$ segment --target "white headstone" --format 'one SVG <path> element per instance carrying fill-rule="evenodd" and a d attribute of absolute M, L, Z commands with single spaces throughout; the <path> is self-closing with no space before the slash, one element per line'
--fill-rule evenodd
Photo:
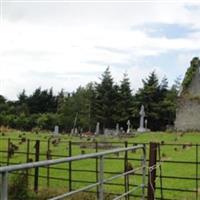
<path fill-rule="evenodd" d="M 116 126 L 116 130 L 115 134 L 118 135 L 119 133 L 119 124 L 117 122 Z"/>
<path fill-rule="evenodd" d="M 54 128 L 54 134 L 59 134 L 59 126 L 56 125 Z"/>
<path fill-rule="evenodd" d="M 100 129 L 100 123 L 98 121 L 96 125 L 95 135 L 99 135 Z"/>

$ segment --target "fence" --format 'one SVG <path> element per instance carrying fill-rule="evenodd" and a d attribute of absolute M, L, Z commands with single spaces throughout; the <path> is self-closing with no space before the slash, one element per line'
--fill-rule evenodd
<path fill-rule="evenodd" d="M 118 149 L 110 150 L 103 152 L 95 153 L 84 155 L 58 159 L 55 160 L 51 160 L 41 161 L 29 163 L 18 165 L 14 165 L 3 167 L 0 168 L 1 178 L 1 199 L 3 200 L 7 200 L 8 198 L 8 174 L 11 172 L 21 170 L 25 170 L 33 168 L 35 168 L 36 172 L 37 176 L 38 175 L 39 167 L 46 167 L 52 165 L 63 163 L 68 163 L 76 161 L 83 160 L 91 158 L 96 158 L 99 160 L 98 181 L 95 183 L 91 184 L 87 186 L 74 191 L 68 192 L 66 193 L 50 199 L 53 200 L 59 200 L 82 191 L 84 191 L 95 187 L 98 186 L 98 199 L 100 200 L 104 200 L 104 184 L 122 176 L 126 177 L 132 173 L 133 173 L 141 169 L 142 169 L 143 178 L 142 179 L 142 184 L 139 186 L 130 190 L 127 187 L 125 192 L 119 196 L 114 198 L 114 200 L 117 200 L 127 196 L 131 193 L 133 192 L 140 187 L 142 188 L 142 199 L 144 200 L 145 196 L 145 184 L 146 162 L 146 152 L 145 145 L 136 145 L 138 146 L 122 148 Z M 116 175 L 106 179 L 104 177 L 104 158 L 106 155 L 123 152 L 127 152 L 132 150 L 136 150 L 138 149 L 142 149 L 143 151 L 143 162 L 141 167 L 137 169 L 128 170 L 123 173 Z M 36 150 L 39 143 L 37 140 L 36 145 Z M 124 185 L 128 186 L 127 184 Z"/>
<path fill-rule="evenodd" d="M 171 200 L 185 199 L 186 195 L 189 199 L 198 200 L 199 196 L 199 174 L 200 170 L 199 165 L 200 164 L 199 157 L 199 144 L 186 143 L 184 144 L 168 144 L 161 142 L 159 146 L 158 153 L 156 161 L 157 161 L 156 185 L 155 189 L 156 193 L 156 199 Z M 61 152 L 51 152 L 53 144 L 50 140 L 40 140 L 40 143 L 37 148 L 36 140 L 28 140 L 23 144 L 27 147 L 22 150 L 15 151 L 15 155 L 24 155 L 23 160 L 21 158 L 17 163 L 15 159 L 8 157 L 8 150 L 0 150 L 2 155 L 1 164 L 6 165 L 16 164 L 20 162 L 31 162 L 30 157 L 35 161 L 37 160 L 54 159 L 83 153 L 83 149 L 86 153 L 90 153 L 86 151 L 98 152 L 102 150 L 102 144 L 107 148 L 127 147 L 129 146 L 136 145 L 136 143 L 120 142 L 93 142 L 89 141 L 84 144 L 82 142 L 60 141 L 64 148 L 65 145 L 65 151 Z M 33 177 L 35 185 L 34 187 L 36 192 L 40 185 L 40 181 L 46 180 L 46 185 L 52 187 L 52 182 L 58 180 L 63 181 L 62 185 L 65 185 L 71 191 L 77 188 L 77 184 L 94 184 L 98 179 L 98 162 L 100 161 L 94 159 L 94 169 L 81 168 L 75 165 L 71 162 L 64 166 L 54 167 L 46 167 L 45 170 L 46 175 L 37 172 L 37 170 L 32 173 L 27 174 Z M 141 157 L 133 152 L 133 154 L 129 155 L 111 157 L 111 156 L 105 158 L 104 160 L 113 161 L 131 162 L 136 164 L 141 162 Z M 79 173 L 85 174 L 92 173 L 93 180 L 82 179 L 75 175 Z M 109 169 L 104 169 L 104 175 L 114 175 L 119 174 L 119 170 L 113 170 Z M 114 183 L 105 183 L 105 185 L 121 187 L 126 191 L 125 184 L 121 182 L 116 182 Z M 18 142 L 21 140 L 9 140 L 5 138 L 3 143 Z M 142 173 L 135 172 L 133 177 L 141 177 Z M 55 176 L 56 169 L 60 173 L 64 172 L 62 176 Z M 129 187 L 137 187 L 138 183 L 130 183 Z M 140 194 L 129 194 L 135 198 L 140 197 Z M 113 191 L 112 194 L 117 195 L 117 191 Z M 32 146 L 36 147 L 32 152 Z M 147 163 L 150 161 L 146 158 Z M 149 148 L 148 144 L 145 145 Z M 77 148 L 82 146 L 82 148 Z"/>

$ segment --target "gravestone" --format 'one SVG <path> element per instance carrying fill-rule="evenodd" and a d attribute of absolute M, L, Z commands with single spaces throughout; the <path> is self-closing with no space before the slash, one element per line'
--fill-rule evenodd
<path fill-rule="evenodd" d="M 129 119 L 127 122 L 128 129 L 127 127 L 127 132 L 129 135 L 130 131 L 130 126 L 131 124 Z"/>
<path fill-rule="evenodd" d="M 115 135 L 118 135 L 119 133 L 119 124 L 117 122 L 116 127 Z"/>
<path fill-rule="evenodd" d="M 56 125 L 54 128 L 54 134 L 57 135 L 59 134 L 59 126 Z"/>
<path fill-rule="evenodd" d="M 104 135 L 107 136 L 112 135 L 116 135 L 116 130 L 115 129 L 111 129 L 105 128 L 104 131 Z"/>
<path fill-rule="evenodd" d="M 145 129 L 147 129 L 148 120 L 146 118 L 145 121 Z"/>
<path fill-rule="evenodd" d="M 144 118 L 145 116 L 144 105 L 142 105 L 141 108 L 139 115 L 140 113 L 140 126 L 137 130 L 137 132 L 145 132 L 146 130 L 144 127 Z"/>
<path fill-rule="evenodd" d="M 124 129 L 122 128 L 124 127 L 120 127 L 120 133 L 125 133 Z"/>
<path fill-rule="evenodd" d="M 100 123 L 98 121 L 96 125 L 95 135 L 99 135 L 100 131 Z"/>
<path fill-rule="evenodd" d="M 74 130 L 74 134 L 77 135 L 78 133 L 78 129 L 76 127 Z"/>
<path fill-rule="evenodd" d="M 193 58 L 191 62 L 191 64 L 186 73 L 179 92 L 177 102 L 176 118 L 175 123 L 175 129 L 179 131 L 200 131 L 200 62 L 199 58 Z"/>
<path fill-rule="evenodd" d="M 146 118 L 144 122 L 145 124 L 145 132 L 150 132 L 152 130 L 148 129 L 148 120 Z"/>

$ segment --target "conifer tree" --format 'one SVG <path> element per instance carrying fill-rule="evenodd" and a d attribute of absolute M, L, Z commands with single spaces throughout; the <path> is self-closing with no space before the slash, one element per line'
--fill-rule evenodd
<path fill-rule="evenodd" d="M 115 111 L 117 103 L 117 101 L 118 87 L 115 85 L 114 84 L 109 67 L 108 67 L 102 75 L 101 79 L 101 83 L 97 84 L 96 85 L 95 104 L 95 109 L 96 115 L 95 113 L 96 120 L 103 126 L 100 128 L 111 128 L 115 126 L 115 121 L 114 119 L 116 115 L 115 116 Z"/>
<path fill-rule="evenodd" d="M 129 120 L 133 117 L 132 116 L 133 101 L 132 92 L 130 86 L 130 81 L 127 74 L 125 73 L 121 82 L 121 84 L 119 88 L 119 94 L 118 109 L 118 121 L 121 123 L 119 124 L 125 128 L 128 120 Z"/>
<path fill-rule="evenodd" d="M 138 115 L 141 105 L 144 105 L 145 109 L 146 116 L 148 119 L 149 128 L 150 128 L 153 130 L 157 130 L 159 127 L 158 121 L 159 119 L 159 94 L 160 89 L 159 82 L 158 78 L 155 72 L 156 71 L 154 71 L 150 73 L 150 75 L 144 80 L 142 80 L 143 84 L 143 88 L 140 88 L 135 97 L 135 107 L 136 105 L 138 109 L 135 110 L 136 114 L 136 118 L 140 116 Z"/>

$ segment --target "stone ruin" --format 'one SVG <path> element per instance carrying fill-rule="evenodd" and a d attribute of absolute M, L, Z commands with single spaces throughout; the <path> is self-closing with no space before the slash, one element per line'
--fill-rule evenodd
<path fill-rule="evenodd" d="M 200 62 L 199 58 L 193 58 L 192 62 L 191 60 L 191 65 L 188 69 L 186 73 L 180 90 L 178 96 L 177 105 L 176 116 L 175 125 L 175 129 L 178 131 L 200 131 Z"/>

